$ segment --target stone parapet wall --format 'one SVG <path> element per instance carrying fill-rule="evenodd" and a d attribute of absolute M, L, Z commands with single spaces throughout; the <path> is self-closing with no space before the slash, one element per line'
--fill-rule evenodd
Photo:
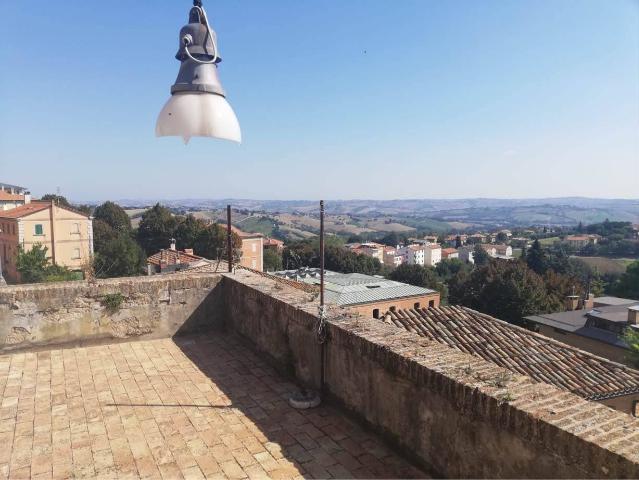
<path fill-rule="evenodd" d="M 245 270 L 231 274 L 168 275 L 107 280 L 92 284 L 79 282 L 0 288 L 0 353 L 22 348 L 106 340 L 160 338 L 193 331 L 232 330 L 248 340 L 283 372 L 295 377 L 300 384 L 320 389 L 323 371 L 325 397 L 344 407 L 435 474 L 448 477 L 587 478 L 639 478 L 639 420 L 525 376 L 516 375 L 489 362 L 371 318 L 365 318 L 344 308 L 328 309 L 328 342 L 320 344 L 317 337 L 318 317 L 317 296 Z M 107 306 L 112 295 L 121 295 L 122 302 L 116 309 Z"/>
<path fill-rule="evenodd" d="M 363 319 L 340 309 L 329 310 L 329 339 L 325 346 L 325 388 L 328 396 L 350 411 L 437 475 L 448 477 L 554 478 L 639 478 L 639 420 L 547 384 L 535 382 L 529 377 L 514 374 L 491 363 L 373 319 Z M 227 326 L 247 338 L 284 370 L 294 374 L 301 383 L 318 388 L 320 384 L 321 347 L 317 342 L 317 301 L 306 294 L 249 274 L 238 274 L 225 277 L 225 294 L 229 303 Z"/>
<path fill-rule="evenodd" d="M 4 287 L 0 289 L 0 353 L 29 347 L 79 343 L 112 339 L 141 338 L 164 338 L 179 332 L 192 331 L 221 324 L 224 313 L 224 304 L 221 296 L 220 275 L 209 274 L 190 276 L 179 275 L 124 278 L 98 281 L 95 285 L 84 282 L 68 282 Z"/>

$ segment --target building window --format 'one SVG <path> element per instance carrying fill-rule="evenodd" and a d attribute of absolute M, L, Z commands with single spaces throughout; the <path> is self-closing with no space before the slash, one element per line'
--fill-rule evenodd
<path fill-rule="evenodd" d="M 414 309 L 416 309 L 416 310 L 420 308 L 420 302 L 416 302 L 414 305 Z"/>
<path fill-rule="evenodd" d="M 257 248 L 256 243 L 253 243 L 252 246 L 252 251 L 254 254 L 257 250 Z"/>
<path fill-rule="evenodd" d="M 40 236 L 44 235 L 43 234 L 43 225 L 41 224 L 36 224 L 34 230 L 34 234 Z"/>
<path fill-rule="evenodd" d="M 72 224 L 71 233 L 74 234 L 80 234 L 80 224 L 78 223 L 74 223 Z"/>
<path fill-rule="evenodd" d="M 378 319 L 379 319 L 379 309 L 374 309 L 373 312 L 373 318 Z"/>
<path fill-rule="evenodd" d="M 72 259 L 76 260 L 81 258 L 80 250 L 79 248 L 75 248 L 73 251 L 73 254 Z"/>
<path fill-rule="evenodd" d="M 435 301 L 433 300 L 429 300 L 429 308 L 431 308 L 435 306 Z"/>

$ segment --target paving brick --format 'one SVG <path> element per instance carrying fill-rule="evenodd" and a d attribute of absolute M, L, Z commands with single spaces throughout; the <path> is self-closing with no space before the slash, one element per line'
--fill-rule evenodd
<path fill-rule="evenodd" d="M 322 406 L 312 411 L 300 412 L 289 407 L 285 399 L 294 386 L 284 381 L 269 367 L 232 337 L 207 337 L 172 340 L 168 339 L 31 353 L 0 356 L 0 391 L 4 391 L 0 404 L 0 445 L 11 446 L 0 450 L 0 478 L 152 478 L 175 479 L 227 478 L 272 479 L 382 476 L 389 477 L 424 476 L 404 460 L 391 454 L 379 441 L 331 407 Z"/>

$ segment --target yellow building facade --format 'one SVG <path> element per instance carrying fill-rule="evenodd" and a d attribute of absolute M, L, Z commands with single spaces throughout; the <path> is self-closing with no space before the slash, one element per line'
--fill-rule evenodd
<path fill-rule="evenodd" d="M 20 245 L 27 252 L 35 245 L 40 244 L 48 249 L 47 254 L 53 264 L 67 267 L 72 270 L 79 270 L 93 256 L 93 231 L 91 218 L 83 213 L 49 202 L 34 202 L 6 211 L 0 212 L 0 257 L 4 277 L 10 282 L 20 282 L 19 273 L 16 267 L 18 253 Z"/>

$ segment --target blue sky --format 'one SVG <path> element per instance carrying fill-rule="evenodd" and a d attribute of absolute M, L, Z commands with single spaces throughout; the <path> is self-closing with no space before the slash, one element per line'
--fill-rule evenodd
<path fill-rule="evenodd" d="M 0 66 L 0 181 L 28 186 L 36 195 L 59 189 L 75 201 L 132 198 L 215 198 L 232 197 L 281 199 L 420 198 L 581 196 L 638 198 L 639 177 L 639 3 L 635 0 L 470 1 L 390 0 L 271 1 L 257 0 L 203 1 L 218 36 L 222 58 L 220 76 L 243 129 L 243 145 L 195 137 L 187 147 L 177 138 L 154 138 L 155 118 L 166 100 L 180 64 L 174 59 L 179 29 L 186 22 L 191 1 L 185 0 L 32 1 L 0 1 Z"/>

